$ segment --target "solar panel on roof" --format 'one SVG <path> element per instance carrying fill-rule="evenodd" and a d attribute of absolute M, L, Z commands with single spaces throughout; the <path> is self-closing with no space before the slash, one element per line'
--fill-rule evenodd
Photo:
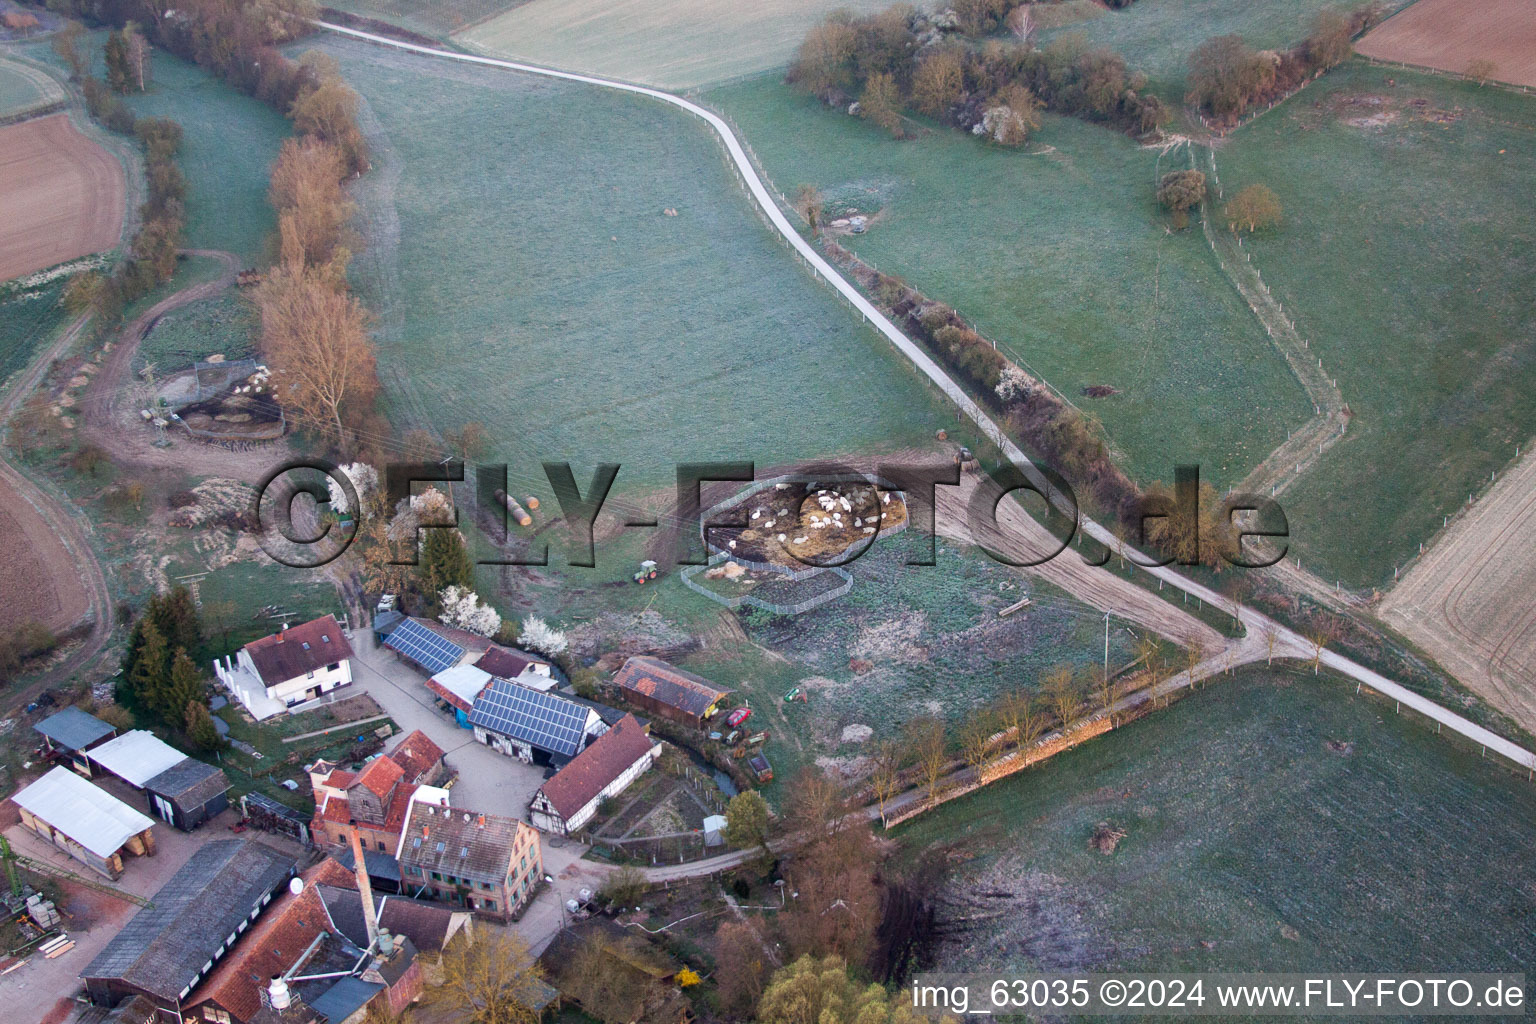
<path fill-rule="evenodd" d="M 578 752 L 587 717 L 587 709 L 557 696 L 537 691 L 505 680 L 496 679 L 475 701 L 469 717 L 472 724 L 482 726 L 547 751 L 569 756 Z"/>
<path fill-rule="evenodd" d="M 464 648 L 448 640 L 414 620 L 407 619 L 399 624 L 385 640 L 385 646 L 395 650 L 414 661 L 433 675 L 457 664 L 465 652 Z"/>

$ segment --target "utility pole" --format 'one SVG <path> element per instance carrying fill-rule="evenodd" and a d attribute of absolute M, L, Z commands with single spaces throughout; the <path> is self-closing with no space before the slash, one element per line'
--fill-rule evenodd
<path fill-rule="evenodd" d="M 1109 674 L 1109 645 L 1110 613 L 1106 611 L 1105 616 L 1104 664 L 1103 668 L 1105 685 L 1108 686 Z"/>

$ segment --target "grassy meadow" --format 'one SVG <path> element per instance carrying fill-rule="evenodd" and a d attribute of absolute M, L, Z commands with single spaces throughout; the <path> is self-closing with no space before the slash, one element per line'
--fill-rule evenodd
<path fill-rule="evenodd" d="M 1299 386 L 1215 261 L 1197 227 L 1174 234 L 1154 202 L 1156 176 L 1165 166 L 1158 153 L 1112 131 L 1073 119 L 1051 116 L 1024 151 L 999 150 L 956 131 L 938 127 L 914 140 L 898 141 L 765 77 L 710 92 L 706 99 L 733 118 L 769 176 L 785 196 L 807 182 L 823 191 L 829 217 L 854 208 L 873 216 L 868 233 L 838 239 L 863 257 L 972 319 L 1004 351 L 1102 421 L 1127 470 L 1142 481 L 1171 478 L 1175 463 L 1199 463 L 1203 477 L 1220 485 L 1238 480 L 1313 412 Z M 1111 385 L 1120 393 L 1104 399 L 1084 398 L 1083 387 Z"/>
<path fill-rule="evenodd" d="M 1536 901 L 1525 866 L 1536 851 L 1536 809 L 1530 785 L 1393 712 L 1390 704 L 1357 697 L 1342 680 L 1251 670 L 1213 685 L 1150 717 L 922 817 L 892 833 L 910 857 L 928 850 L 946 852 L 954 870 L 945 895 L 986 892 L 978 922 L 942 943 L 934 969 L 1194 971 L 1333 971 L 1516 970 L 1536 956 Z M 1088 847 L 1100 821 L 1127 833 L 1109 856 Z M 941 911 L 941 925 L 972 905 L 963 901 Z"/>
<path fill-rule="evenodd" d="M 366 247 L 353 264 L 354 285 L 378 320 L 377 339 L 388 410 L 398 429 L 482 421 L 492 438 L 485 456 L 512 463 L 513 487 L 546 487 L 538 462 L 570 459 L 584 482 L 596 461 L 620 462 L 619 488 L 672 486 L 676 462 L 748 459 L 770 465 L 847 453 L 897 450 L 927 440 L 955 417 L 897 356 L 791 257 L 756 215 L 705 125 L 642 98 L 407 55 L 341 39 L 321 41 L 368 104 L 364 117 L 377 165 L 355 188 Z"/>
<path fill-rule="evenodd" d="M 65 93 L 62 87 L 48 75 L 28 63 L 12 59 L 0 58 L 0 121 L 26 114 L 33 110 L 64 99 Z"/>
<path fill-rule="evenodd" d="M 1100 16 L 1040 31 L 1036 40 L 1041 46 L 1063 33 L 1081 33 L 1093 47 L 1104 46 L 1123 55 L 1131 68 L 1147 73 L 1152 88 L 1169 99 L 1182 101 L 1188 54 L 1207 38 L 1238 33 L 1252 46 L 1262 49 L 1287 49 L 1305 38 L 1317 13 L 1331 6 L 1354 6 L 1347 0 L 1342 5 L 1336 0 L 1265 0 L 1261 4 L 1247 0 L 1139 0 L 1119 10 L 1101 10 Z M 1386 14 L 1406 4 L 1410 0 L 1384 0 L 1381 6 Z M 1045 24 L 1051 24 L 1047 7 Z"/>
<path fill-rule="evenodd" d="M 1355 415 L 1348 434 L 1290 488 L 1284 501 L 1303 564 L 1357 586 L 1382 585 L 1457 508 L 1536 433 L 1536 402 L 1529 384 L 1535 366 L 1536 223 L 1517 212 L 1527 208 L 1536 167 L 1536 99 L 1505 91 L 1353 61 L 1232 136 L 1216 155 L 1226 193 L 1259 181 L 1274 187 L 1285 209 L 1284 227 L 1249 242 L 1252 261 L 1332 374 Z"/>

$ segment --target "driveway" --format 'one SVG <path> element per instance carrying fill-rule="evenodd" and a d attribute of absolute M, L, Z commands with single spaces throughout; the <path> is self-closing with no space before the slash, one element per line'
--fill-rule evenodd
<path fill-rule="evenodd" d="M 460 728 L 453 717 L 437 709 L 434 698 L 425 685 L 427 679 L 412 667 L 397 659 L 393 652 L 376 644 L 371 631 L 360 629 L 352 633 L 354 682 L 350 692 L 367 692 L 396 721 L 403 732 L 419 729 L 444 750 L 448 764 L 460 773 L 449 798 L 454 807 L 528 820 L 528 804 L 544 780 L 544 768 L 529 766 L 475 741 L 472 730 Z"/>

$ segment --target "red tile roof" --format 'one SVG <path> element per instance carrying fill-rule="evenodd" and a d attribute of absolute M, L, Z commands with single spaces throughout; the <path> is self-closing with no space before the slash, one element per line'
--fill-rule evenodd
<path fill-rule="evenodd" d="M 356 778 L 354 785 L 362 785 L 381 799 L 388 797 L 390 792 L 405 773 L 401 765 L 388 756 L 381 756 L 370 762 Z"/>
<path fill-rule="evenodd" d="M 257 920 L 226 957 L 190 995 L 186 1005 L 193 1006 L 209 1000 L 215 1001 L 239 1020 L 249 1020 L 262 1006 L 260 992 L 274 976 L 283 974 L 298 961 L 318 935 L 329 931 L 330 921 L 318 891 L 312 883 L 315 869 L 305 873 L 305 888 L 296 896 L 286 890 Z"/>
<path fill-rule="evenodd" d="M 322 784 L 339 790 L 344 790 L 350 786 L 356 778 L 356 774 L 350 771 L 334 768 L 324 780 Z"/>
<path fill-rule="evenodd" d="M 353 656 L 353 652 L 341 626 L 331 614 L 246 644 L 245 649 L 266 685 L 273 686 Z"/>
<path fill-rule="evenodd" d="M 317 817 L 324 820 L 347 825 L 351 820 L 350 801 L 346 798 L 329 794 L 317 810 Z"/>
<path fill-rule="evenodd" d="M 315 885 L 323 884 L 338 888 L 357 889 L 356 875 L 331 856 L 326 856 L 323 860 L 304 874 L 308 884 Z"/>
<path fill-rule="evenodd" d="M 415 730 L 405 736 L 389 755 L 390 759 L 401 767 L 406 781 L 414 783 L 419 782 L 433 771 L 443 758 L 445 752 L 420 730 Z"/>
<path fill-rule="evenodd" d="M 622 774 L 648 753 L 655 744 L 633 715 L 625 715 L 618 723 L 579 754 L 541 787 L 545 796 L 562 818 L 570 819 Z"/>
<path fill-rule="evenodd" d="M 628 658 L 614 678 L 614 682 L 620 689 L 633 691 L 696 716 L 702 716 L 709 707 L 733 691 L 714 686 L 711 682 L 654 657 L 637 656 Z"/>

